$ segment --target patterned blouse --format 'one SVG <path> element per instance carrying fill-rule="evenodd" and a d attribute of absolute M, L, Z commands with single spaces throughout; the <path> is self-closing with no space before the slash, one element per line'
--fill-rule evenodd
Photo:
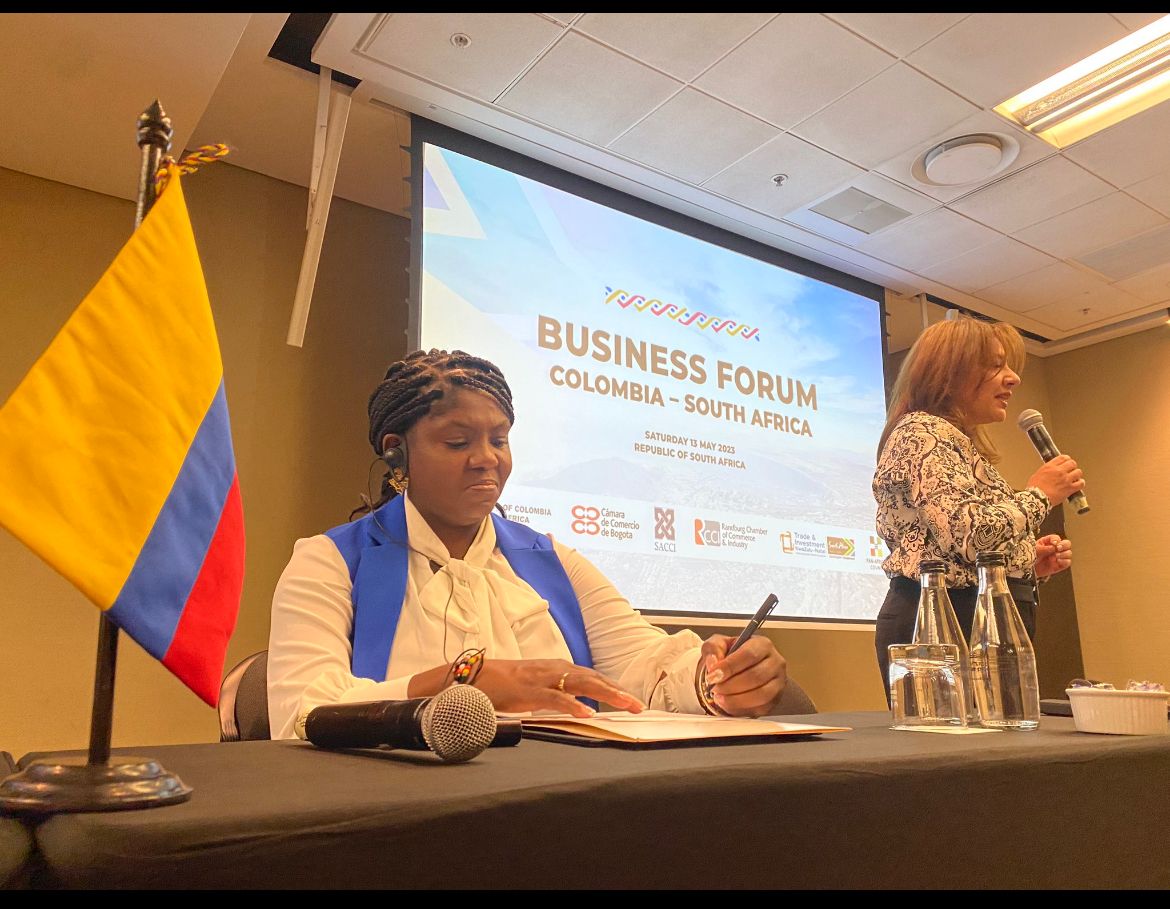
<path fill-rule="evenodd" d="M 942 559 L 947 565 L 947 585 L 954 588 L 976 584 L 975 560 L 978 552 L 993 550 L 1005 552 L 1009 577 L 1032 579 L 1036 535 L 1051 506 L 1045 494 L 1035 486 L 1016 493 L 963 432 L 943 418 L 923 412 L 912 412 L 899 419 L 883 447 L 872 487 L 877 504 L 877 529 L 891 551 L 882 566 L 888 577 L 918 578 L 918 564 L 925 559 Z"/>

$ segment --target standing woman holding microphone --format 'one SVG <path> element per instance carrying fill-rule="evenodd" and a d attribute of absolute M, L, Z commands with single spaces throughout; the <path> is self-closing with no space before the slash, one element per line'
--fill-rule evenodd
<path fill-rule="evenodd" d="M 1041 524 L 1052 507 L 1085 485 L 1075 460 L 1063 454 L 1039 467 L 1022 491 L 1015 491 L 993 466 L 999 458 L 985 427 L 1006 420 L 1009 400 L 1018 384 L 1025 357 L 1022 339 L 1013 326 L 961 317 L 936 323 L 925 330 L 908 353 L 894 385 L 872 488 L 877 502 L 877 529 L 891 551 L 882 567 L 892 582 L 876 622 L 876 648 L 879 667 L 888 692 L 888 645 L 912 641 L 919 598 L 919 564 L 924 560 L 944 560 L 950 597 L 964 634 L 970 636 L 977 596 L 975 561 L 978 551 L 1001 551 L 1007 558 L 1009 585 L 1030 636 L 1035 634 L 1036 582 L 1071 566 L 1071 542 L 1055 534 L 1036 539 Z"/>

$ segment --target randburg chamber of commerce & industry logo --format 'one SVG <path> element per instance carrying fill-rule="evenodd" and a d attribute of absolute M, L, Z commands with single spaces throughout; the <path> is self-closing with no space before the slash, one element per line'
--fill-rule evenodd
<path fill-rule="evenodd" d="M 695 518 L 694 523 L 694 537 L 696 545 L 709 546 L 722 546 L 721 522 L 713 521 Z"/>

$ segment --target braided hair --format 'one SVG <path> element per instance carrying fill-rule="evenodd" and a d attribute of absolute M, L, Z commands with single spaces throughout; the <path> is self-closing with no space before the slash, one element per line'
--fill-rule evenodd
<path fill-rule="evenodd" d="M 434 403 L 455 387 L 471 389 L 490 395 L 512 425 L 514 418 L 511 391 L 500 369 L 491 362 L 459 350 L 448 351 L 433 349 L 429 351 L 418 350 L 389 366 L 382 381 L 371 395 L 368 405 L 370 445 L 379 456 L 383 456 L 382 441 L 387 434 L 402 435 L 429 413 Z M 360 514 L 379 507 L 397 494 L 386 477 L 383 481 L 378 503 L 360 505 L 352 514 Z"/>

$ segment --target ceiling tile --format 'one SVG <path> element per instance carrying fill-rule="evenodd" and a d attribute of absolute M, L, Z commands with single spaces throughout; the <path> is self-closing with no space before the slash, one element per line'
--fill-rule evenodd
<path fill-rule="evenodd" d="M 1170 102 L 1165 101 L 1065 150 L 1065 156 L 1123 189 L 1170 169 L 1170 154 L 1167 150 L 1167 137 L 1170 133 Z"/>
<path fill-rule="evenodd" d="M 533 13 L 395 13 L 387 15 L 363 49 L 365 55 L 382 64 L 484 100 L 493 101 L 535 59 L 564 32 L 562 26 Z M 460 48 L 452 44 L 451 37 L 459 32 L 471 38 L 470 46 Z"/>
<path fill-rule="evenodd" d="M 855 250 L 842 248 L 842 243 L 850 248 L 865 239 L 868 235 L 845 224 L 824 217 L 803 207 L 785 216 L 785 223 L 792 224 L 804 231 L 806 237 L 802 242 L 811 247 L 837 256 L 850 258 L 854 255 L 858 255 Z M 879 260 L 870 260 L 876 264 L 885 265 Z"/>
<path fill-rule="evenodd" d="M 544 13 L 543 15 L 547 16 L 563 24 L 572 24 L 582 13 Z"/>
<path fill-rule="evenodd" d="M 871 255 L 918 273 L 939 262 L 951 259 L 999 239 L 1000 235 L 984 226 L 946 209 L 939 209 L 888 229 L 858 244 L 858 248 Z"/>
<path fill-rule="evenodd" d="M 569 33 L 497 102 L 500 106 L 574 136 L 604 146 L 676 91 L 680 83 L 623 55 L 575 33 Z"/>
<path fill-rule="evenodd" d="M 826 13 L 832 18 L 893 54 L 900 57 L 905 56 L 959 22 L 968 14 L 962 13 Z"/>
<path fill-rule="evenodd" d="M 1114 286 L 1131 294 L 1146 303 L 1170 302 L 1170 263 L 1144 273 L 1115 283 Z"/>
<path fill-rule="evenodd" d="M 973 293 L 991 285 L 1003 282 L 1056 263 L 1055 259 L 1010 238 L 1004 237 L 970 252 L 925 269 L 922 275 L 967 293 Z"/>
<path fill-rule="evenodd" d="M 998 135 L 1005 142 L 1005 148 L 1013 147 L 1017 149 L 1016 156 L 1004 170 L 986 179 L 984 183 L 1003 178 L 1035 162 L 1058 154 L 1057 150 L 1043 141 L 1013 126 L 1001 117 L 989 111 L 981 111 L 946 130 L 921 141 L 905 151 L 878 166 L 877 171 L 940 201 L 948 202 L 973 192 L 978 188 L 978 183 L 959 186 L 944 186 L 925 183 L 915 176 L 912 169 L 916 161 L 937 144 L 952 138 L 982 133 Z"/>
<path fill-rule="evenodd" d="M 1106 320 L 1120 320 L 1148 305 L 1135 297 L 1109 285 L 1102 286 L 1029 311 L 1028 317 L 1053 326 L 1062 331 L 1070 331 Z"/>
<path fill-rule="evenodd" d="M 1107 13 L 975 13 L 910 55 L 909 63 L 981 106 L 990 108 L 1058 72 L 1126 35 L 1128 30 Z"/>
<path fill-rule="evenodd" d="M 767 13 L 589 13 L 574 27 L 634 57 L 683 81 L 692 80 L 770 19 L 775 14 Z"/>
<path fill-rule="evenodd" d="M 785 13 L 775 19 L 714 66 L 695 83 L 700 88 L 783 128 L 792 126 L 863 83 L 894 63 L 893 57 L 821 15 L 813 13 Z"/>
<path fill-rule="evenodd" d="M 1151 229 L 1143 233 L 1114 244 L 1079 255 L 1078 261 L 1114 281 L 1122 280 L 1143 273 L 1170 261 L 1170 222 Z"/>
<path fill-rule="evenodd" d="M 1164 215 L 1170 216 L 1170 170 L 1128 186 L 1125 192 L 1157 210 Z"/>
<path fill-rule="evenodd" d="M 803 206 L 845 183 L 862 172 L 859 168 L 792 135 L 782 133 L 703 184 L 705 188 L 756 210 L 779 217 Z M 776 188 L 771 181 L 772 176 L 779 173 L 787 174 L 789 179 L 782 187 Z"/>
<path fill-rule="evenodd" d="M 1089 273 L 1061 262 L 1057 262 L 1040 269 L 982 289 L 976 294 L 979 298 L 1016 312 L 1024 312 L 1081 293 L 1107 286 L 1105 282 Z"/>
<path fill-rule="evenodd" d="M 806 206 L 792 212 L 785 216 L 785 221 L 814 232 L 826 240 L 826 248 L 841 243 L 853 248 L 871 236 L 851 226 L 823 216 Z M 842 254 L 839 249 L 831 249 L 838 255 Z"/>
<path fill-rule="evenodd" d="M 964 120 L 976 112 L 976 108 L 941 86 L 902 63 L 898 63 L 793 129 L 794 133 L 834 153 L 866 168 L 871 168 Z"/>
<path fill-rule="evenodd" d="M 775 128 L 693 89 L 685 89 L 610 145 L 612 150 L 688 182 L 700 184 L 778 134 Z"/>
<path fill-rule="evenodd" d="M 1080 167 L 1058 155 L 1036 164 L 952 203 L 951 208 L 1005 233 L 1013 233 L 1038 222 L 1112 193 L 1112 186 Z"/>
<path fill-rule="evenodd" d="M 1019 240 L 1059 258 L 1071 258 L 1114 244 L 1166 222 L 1166 218 L 1122 192 L 1114 193 L 1014 233 Z"/>
<path fill-rule="evenodd" d="M 1145 26 L 1164 15 L 1163 13 L 1112 13 L 1111 15 L 1122 23 L 1127 28 L 1131 30 L 1136 30 Z"/>

